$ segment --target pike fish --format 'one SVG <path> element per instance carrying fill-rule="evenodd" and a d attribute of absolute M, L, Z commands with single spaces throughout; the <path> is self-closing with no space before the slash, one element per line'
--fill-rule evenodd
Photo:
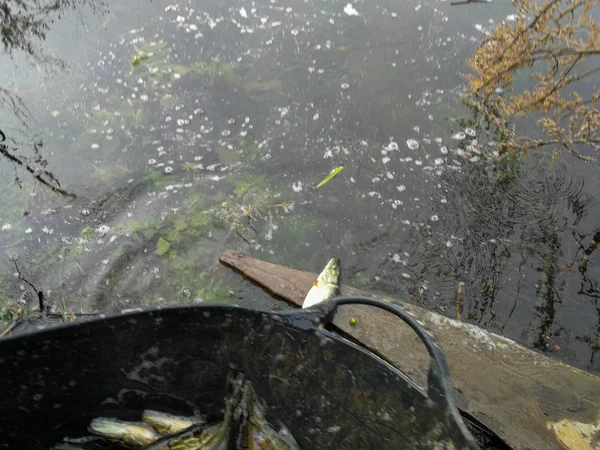
<path fill-rule="evenodd" d="M 338 258 L 332 258 L 318 277 L 313 284 L 304 301 L 302 308 L 308 308 L 336 296 L 340 294 L 340 262 Z"/>

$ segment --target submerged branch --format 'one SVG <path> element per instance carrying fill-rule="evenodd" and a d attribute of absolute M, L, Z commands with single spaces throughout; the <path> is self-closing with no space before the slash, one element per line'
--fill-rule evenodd
<path fill-rule="evenodd" d="M 42 170 L 36 169 L 23 160 L 9 152 L 8 148 L 4 145 L 0 145 L 0 154 L 4 156 L 14 164 L 24 167 L 36 180 L 56 193 L 66 197 L 76 198 L 76 195 L 65 190 L 60 185 L 60 184 L 53 174 L 46 170 Z M 48 177 L 59 186 L 55 186 L 42 177 L 44 176 Z"/>

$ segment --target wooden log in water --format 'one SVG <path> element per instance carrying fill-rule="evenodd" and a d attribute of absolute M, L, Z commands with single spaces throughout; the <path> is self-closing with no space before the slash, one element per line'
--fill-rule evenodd
<path fill-rule="evenodd" d="M 453 320 L 408 303 L 377 295 L 380 299 L 399 303 L 437 337 L 437 342 L 447 357 L 459 408 L 473 416 L 502 438 L 514 449 L 585 450 L 600 449 L 600 377 L 591 374 L 525 348 L 510 340 L 472 325 Z M 335 326 L 345 334 L 378 353 L 412 378 L 418 384 L 424 387 L 429 358 L 419 338 L 398 319 L 387 312 L 366 306 L 343 306 L 334 319 Z M 317 274 L 294 269 L 259 260 L 228 250 L 222 254 L 220 261 L 236 270 L 269 292 L 297 306 L 301 305 Z M 341 290 L 343 295 L 360 295 L 374 297 L 371 293 L 343 285 Z M 350 319 L 354 319 L 355 325 L 350 326 Z"/>

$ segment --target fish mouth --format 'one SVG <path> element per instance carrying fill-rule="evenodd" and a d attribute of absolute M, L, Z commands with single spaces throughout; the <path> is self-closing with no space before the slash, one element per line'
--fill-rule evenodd
<path fill-rule="evenodd" d="M 339 258 L 331 258 L 327 265 L 325 269 L 328 270 L 335 270 L 339 271 L 340 266 L 340 262 Z"/>

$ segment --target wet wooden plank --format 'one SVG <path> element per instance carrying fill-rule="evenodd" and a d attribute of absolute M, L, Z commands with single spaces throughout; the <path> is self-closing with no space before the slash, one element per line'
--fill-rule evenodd
<path fill-rule="evenodd" d="M 474 326 L 453 320 L 402 301 L 379 296 L 382 300 L 399 302 L 434 334 L 447 357 L 459 407 L 478 419 L 501 437 L 515 449 L 587 450 L 600 448 L 600 398 L 600 378 L 525 348 L 512 341 Z M 375 350 L 402 370 L 420 385 L 424 385 L 428 357 L 420 341 L 410 329 L 389 313 L 366 306 L 342 307 L 333 322 L 338 328 L 364 345 Z M 293 304 L 300 306 L 317 275 L 259 260 L 228 250 L 222 254 L 220 261 L 233 268 L 271 293 Z M 342 294 L 373 296 L 373 294 L 347 286 L 342 286 Z M 350 326 L 350 318 L 355 318 L 356 326 Z"/>

